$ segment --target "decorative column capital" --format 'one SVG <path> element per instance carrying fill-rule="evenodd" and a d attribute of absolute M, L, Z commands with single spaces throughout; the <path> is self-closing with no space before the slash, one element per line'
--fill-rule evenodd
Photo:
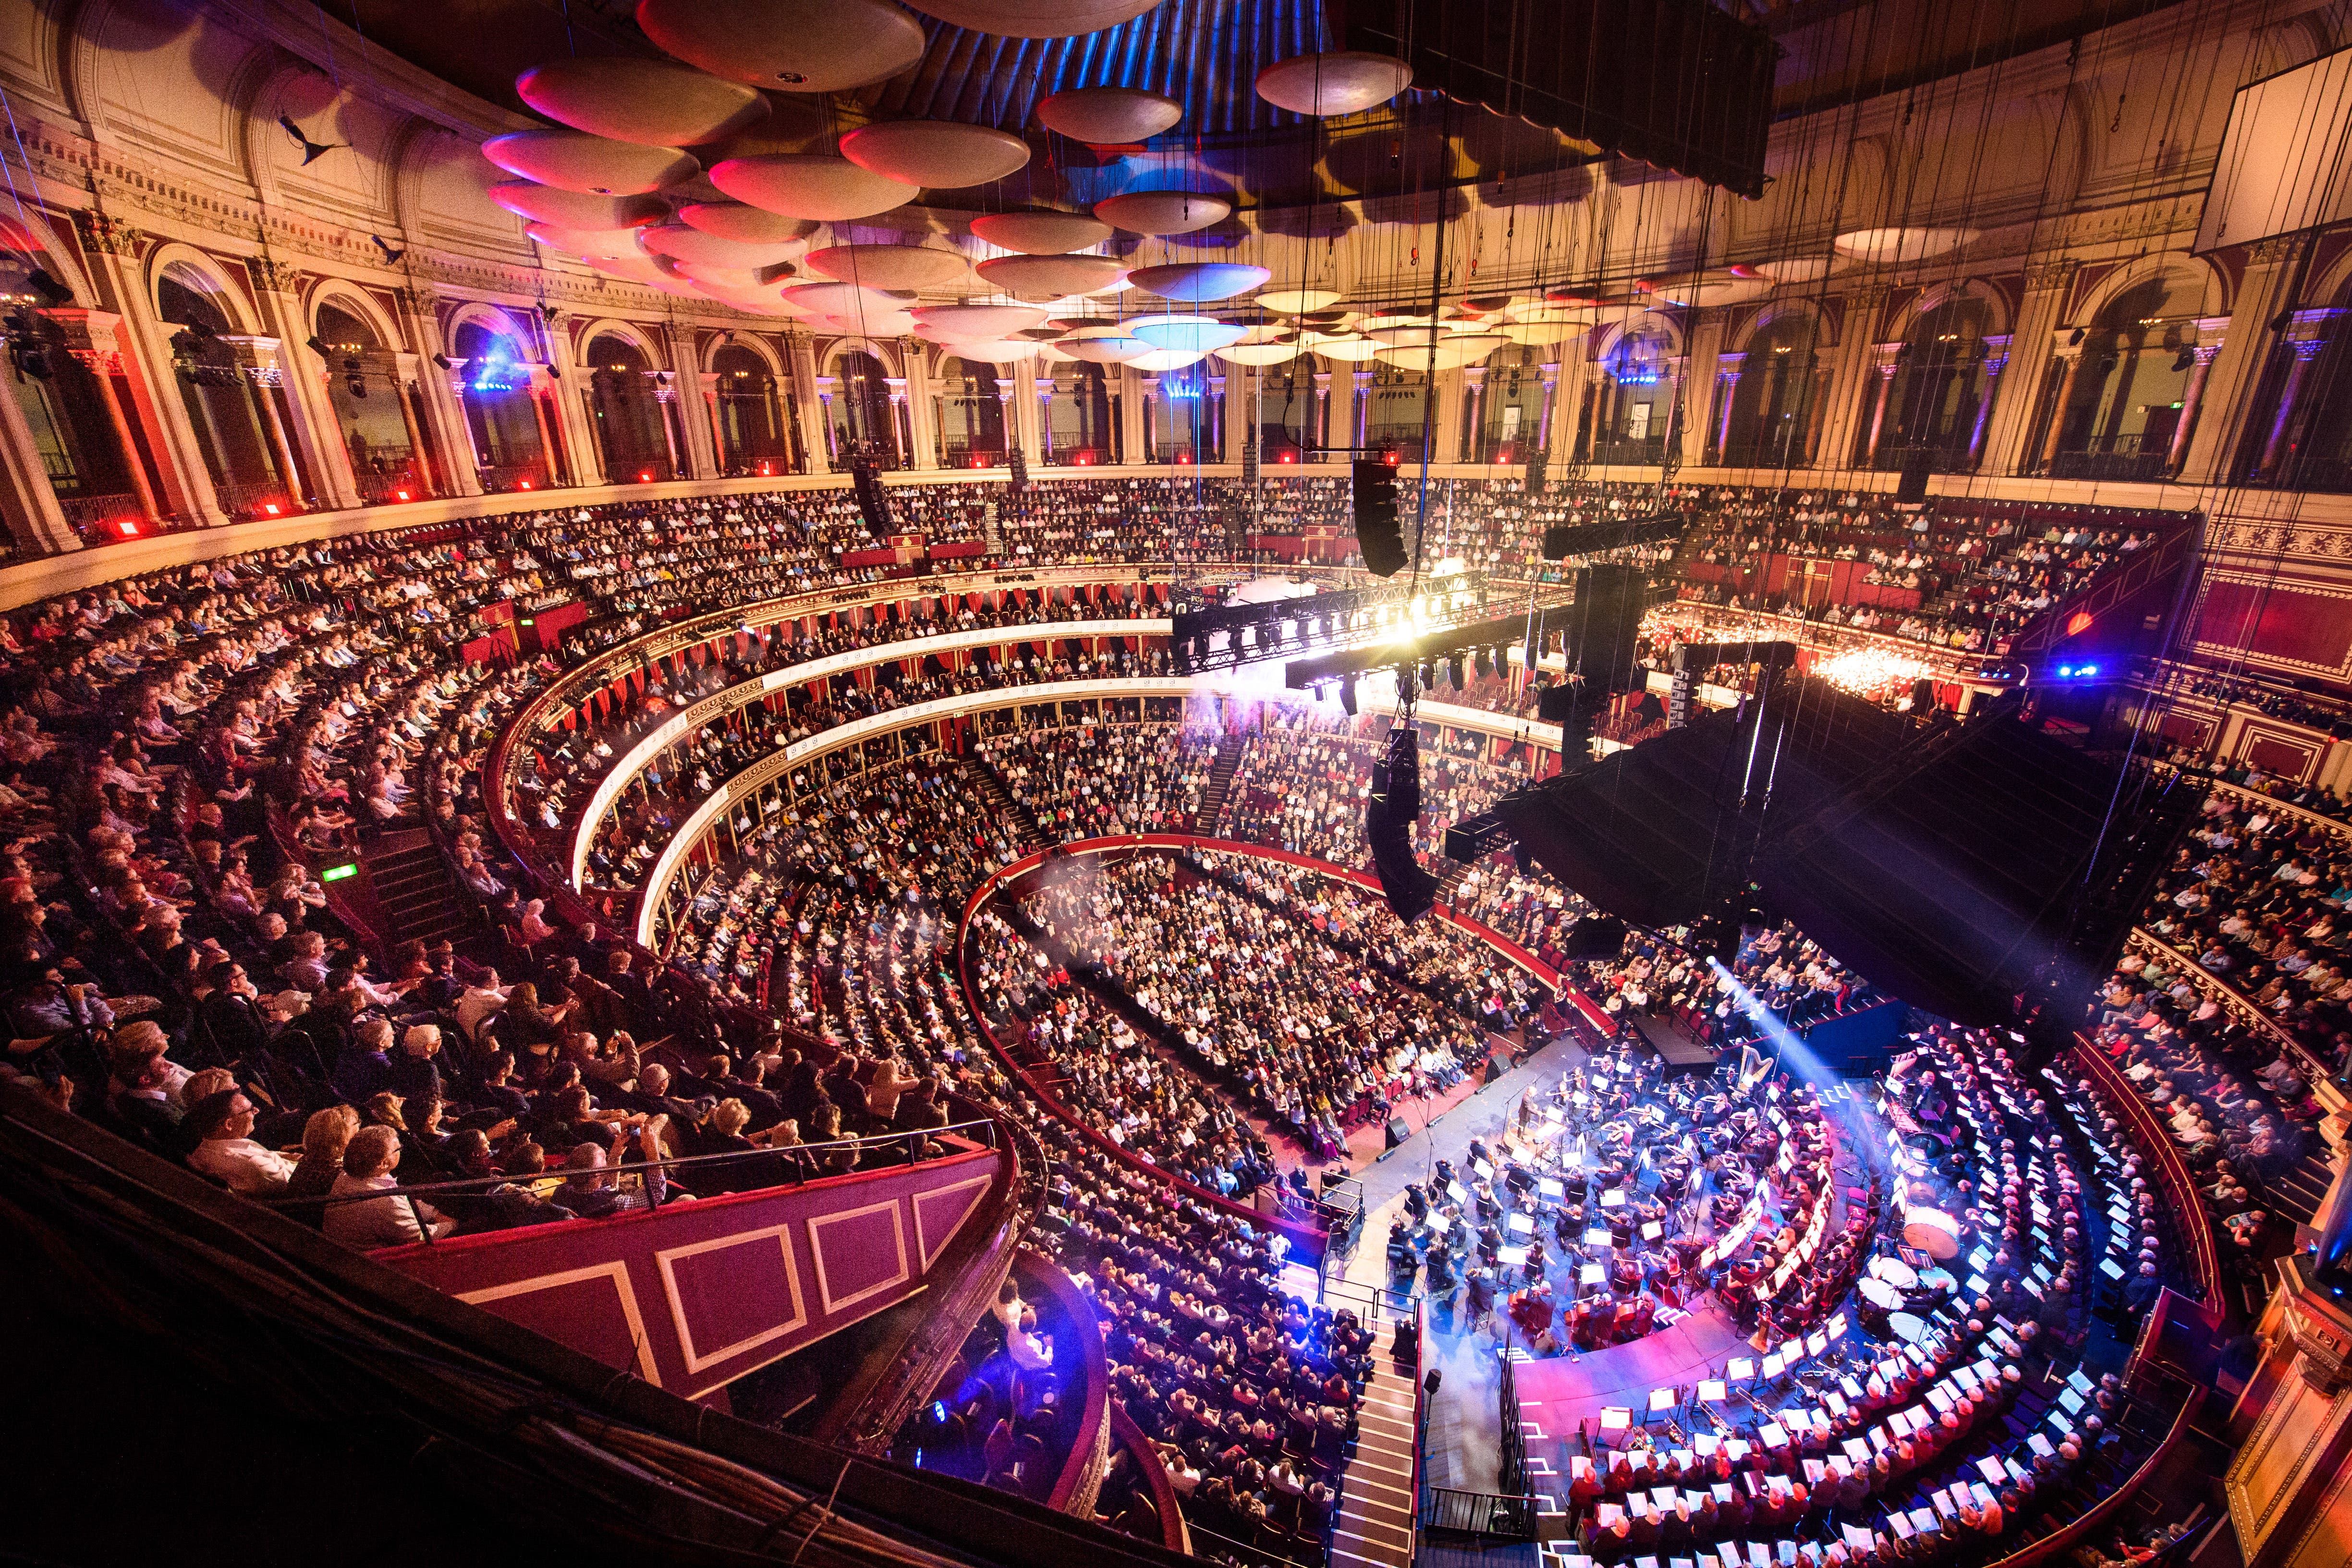
<path fill-rule="evenodd" d="M 2061 360 L 2073 360 L 2081 357 L 2086 343 L 2086 339 L 2080 335 L 2082 329 L 2068 326 L 2061 326 L 2052 329 L 2052 353 Z"/>
<path fill-rule="evenodd" d="M 101 253 L 125 256 L 137 256 L 147 236 L 144 233 L 119 218 L 92 210 L 77 214 L 77 222 L 86 246 Z"/>
<path fill-rule="evenodd" d="M 2301 309 L 2293 312 L 2284 336 L 2300 357 L 2308 357 L 2326 342 L 2335 321 L 2343 312 L 2340 308 L 2324 307 Z M 2305 352 L 2305 345 L 2312 345 L 2309 354 Z"/>
<path fill-rule="evenodd" d="M 1900 341 L 1876 343 L 1873 345 L 1874 368 L 1882 378 L 1891 379 L 1898 371 L 1900 357 L 1907 344 Z"/>
<path fill-rule="evenodd" d="M 904 402 L 908 395 L 906 377 L 885 377 L 885 381 L 890 401 L 894 402 Z"/>
<path fill-rule="evenodd" d="M 117 332 L 121 318 L 114 313 L 73 307 L 51 307 L 37 309 L 35 313 L 55 323 L 59 329 L 65 349 L 96 374 L 113 374 L 121 370 L 120 346 Z"/>
<path fill-rule="evenodd" d="M 257 290 L 285 294 L 295 293 L 297 287 L 296 277 L 292 268 L 264 254 L 247 258 L 245 264 L 249 277 Z"/>
<path fill-rule="evenodd" d="M 1369 371 L 1356 371 L 1350 372 L 1356 390 L 1360 392 L 1370 388 L 1374 380 L 1375 372 Z"/>
<path fill-rule="evenodd" d="M 1325 371 L 1311 371 L 1313 384 L 1318 396 L 1328 396 L 1330 391 L 1331 372 Z"/>
<path fill-rule="evenodd" d="M 1465 385 L 1473 390 L 1482 388 L 1490 368 L 1483 365 L 1474 365 L 1464 368 L 1463 374 Z"/>
<path fill-rule="evenodd" d="M 2081 264 L 2071 258 L 2058 257 L 2029 262 L 2023 271 L 2027 287 L 2032 290 L 2052 290 L 2063 288 L 2070 286 Z"/>
<path fill-rule="evenodd" d="M 1720 378 L 1735 383 L 1741 374 L 1745 360 L 1748 356 L 1746 351 L 1730 351 L 1717 354 L 1717 371 Z"/>

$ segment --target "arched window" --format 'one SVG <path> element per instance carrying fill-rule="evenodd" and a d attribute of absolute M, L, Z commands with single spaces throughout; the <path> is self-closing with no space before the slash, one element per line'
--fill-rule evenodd
<path fill-rule="evenodd" d="M 837 462 L 845 465 L 861 451 L 883 468 L 900 466 L 899 447 L 886 367 L 873 356 L 857 350 L 842 354 L 834 368 L 838 382 L 833 400 L 834 444 Z"/>
<path fill-rule="evenodd" d="M 2347 283 L 2326 307 L 2296 312 L 2283 332 L 2276 334 L 2239 442 L 2234 472 L 2247 480 L 2276 486 L 2341 493 L 2352 491 L 2352 332 L 2345 325 L 2352 317 L 2352 283 Z M 2200 418 L 2218 418 L 2223 411 L 2210 407 Z"/>
<path fill-rule="evenodd" d="M 1866 421 L 1859 435 L 1864 461 L 1885 472 L 1923 462 L 1937 472 L 1965 471 L 1974 466 L 1980 416 L 1988 409 L 1990 386 L 1984 340 L 1991 320 L 1990 305 L 1981 299 L 1962 295 L 1918 315 L 1899 349 L 1893 374 L 1885 384 L 1883 411 Z M 1875 423 L 1875 449 L 1869 445 Z"/>
<path fill-rule="evenodd" d="M 1006 452 L 1004 416 L 997 367 L 983 361 L 951 359 L 943 362 L 937 382 L 935 426 L 940 444 L 936 458 L 943 467 L 982 467 L 1003 465 Z"/>
<path fill-rule="evenodd" d="M 1419 462 L 1424 446 L 1425 395 L 1433 395 L 1424 371 L 1384 364 L 1376 364 L 1365 416 L 1366 444 L 1372 447 L 1393 446 L 1405 461 Z"/>
<path fill-rule="evenodd" d="M 298 497 L 305 492 L 275 397 L 282 389 L 263 387 L 249 357 L 227 340 L 233 324 L 199 281 L 169 273 L 158 281 L 158 311 L 163 323 L 180 330 L 169 333 L 175 375 L 221 507 L 236 517 L 282 516 L 301 508 Z"/>
<path fill-rule="evenodd" d="M 1522 465 L 1539 441 L 1544 402 L 1543 375 L 1544 350 L 1521 345 L 1499 351 L 1486 361 L 1478 439 L 1464 450 L 1465 461 Z"/>
<path fill-rule="evenodd" d="M 2050 465 L 2053 477 L 2152 482 L 2164 473 L 2193 360 L 2196 315 L 2203 295 L 2199 280 L 2154 277 L 2124 290 L 2102 308 L 2088 327 L 2077 365 L 2067 375 L 2058 442 Z"/>
<path fill-rule="evenodd" d="M 1677 388 L 1670 371 L 1671 340 L 1662 329 L 1638 326 L 1626 331 L 1602 357 L 1599 402 L 1593 416 L 1594 442 L 1591 459 L 1597 463 L 1654 465 L 1661 462 L 1674 413 L 1673 402 Z"/>
<path fill-rule="evenodd" d="M 91 543 L 137 534 L 145 526 L 146 507 L 141 494 L 140 453 L 125 446 L 129 392 L 69 351 L 66 330 L 41 311 L 20 308 L 8 312 L 5 334 L 10 353 L 5 369 L 47 480 L 68 522 Z M 0 257 L 0 291 L 22 297 L 37 293 L 27 280 L 35 264 L 20 258 Z"/>
<path fill-rule="evenodd" d="M 1812 464 L 1819 435 L 1820 382 L 1826 372 L 1819 363 L 1817 323 L 1809 313 L 1780 315 L 1750 337 L 1733 384 L 1727 419 L 1720 433 L 1720 463 L 1734 467 L 1795 467 Z"/>
<path fill-rule="evenodd" d="M 395 361 L 363 319 L 331 303 L 321 303 L 314 319 L 314 337 L 324 349 L 328 392 L 361 497 L 371 504 L 424 499 L 431 493 L 419 461 L 413 411 L 408 406 Z"/>
<path fill-rule="evenodd" d="M 1045 426 L 1044 461 L 1068 465 L 1099 465 L 1111 461 L 1113 423 L 1110 398 L 1101 365 L 1083 362 L 1072 365 L 1039 365 L 1035 373 L 1041 395 L 1050 389 L 1050 399 L 1041 396 L 1041 408 L 1050 415 Z"/>
<path fill-rule="evenodd" d="M 1211 460 L 1215 448 L 1217 412 L 1212 407 L 1206 362 L 1197 361 L 1192 365 L 1156 373 L 1160 392 L 1151 401 L 1151 458 L 1157 462 L 1189 464 Z"/>
<path fill-rule="evenodd" d="M 1268 464 L 1297 464 L 1306 462 L 1321 444 L 1313 373 L 1317 361 L 1306 356 L 1287 363 L 1263 368 L 1256 372 L 1261 378 L 1259 417 L 1262 460 Z"/>
<path fill-rule="evenodd" d="M 462 402 L 481 486 L 488 492 L 545 488 L 553 482 L 546 413 L 531 383 L 531 371 L 520 345 L 511 337 L 476 321 L 459 326 L 454 342 L 462 379 Z"/>
<path fill-rule="evenodd" d="M 604 333 L 592 341 L 589 350 L 588 410 L 604 458 L 607 478 L 614 484 L 672 479 L 678 473 L 672 436 L 658 397 L 652 369 L 643 352 L 628 340 Z"/>
<path fill-rule="evenodd" d="M 719 349 L 713 358 L 717 422 L 721 471 L 732 476 L 772 476 L 795 472 L 798 468 L 787 433 L 793 426 L 792 413 L 765 360 L 751 348 L 732 342 Z"/>

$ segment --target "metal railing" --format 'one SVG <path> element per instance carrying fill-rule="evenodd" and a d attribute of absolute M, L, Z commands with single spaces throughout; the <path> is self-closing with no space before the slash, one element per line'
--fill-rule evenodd
<path fill-rule="evenodd" d="M 486 1196 L 505 1187 L 523 1188 L 542 1201 L 560 1207 L 564 1189 L 607 1188 L 645 1194 L 649 1210 L 667 1207 L 692 1188 L 670 1191 L 667 1179 L 675 1173 L 761 1165 L 788 1173 L 783 1179 L 765 1182 L 744 1192 L 780 1191 L 831 1176 L 914 1166 L 976 1152 L 972 1147 L 950 1147 L 936 1141 L 953 1136 L 987 1150 L 998 1149 L 1001 1126 L 995 1120 L 977 1119 L 933 1128 L 698 1155 L 675 1156 L 581 1168 L 554 1166 L 542 1171 L 403 1185 L 390 1188 L 315 1197 L 283 1196 L 257 1200 L 270 1207 L 320 1215 L 330 1207 L 392 1199 L 409 1203 L 412 1218 L 428 1243 L 436 1239 L 415 1204 L 438 1197 Z M 856 1162 L 839 1172 L 824 1168 L 833 1155 L 853 1152 Z M 650 1186 L 645 1177 L 656 1169 L 667 1178 L 659 1187 Z M 501 1228 L 501 1233 L 533 1228 Z"/>
<path fill-rule="evenodd" d="M 1899 472 L 1923 461 L 1929 472 L 1940 474 L 1967 473 L 1977 467 L 1977 460 L 1966 446 L 1909 445 L 1883 445 L 1874 455 L 1872 467 L 1878 472 Z"/>
<path fill-rule="evenodd" d="M 555 487 L 547 465 L 543 462 L 478 465 L 476 470 L 478 480 L 485 493 L 500 493 L 528 489 L 536 491 Z"/>
<path fill-rule="evenodd" d="M 275 481 L 257 482 L 215 477 L 213 482 L 216 499 L 224 510 L 241 518 L 291 515 L 306 509 L 289 494 L 286 486 Z"/>
<path fill-rule="evenodd" d="M 2084 450 L 2061 450 L 2053 456 L 2049 468 L 2050 477 L 2061 479 L 2120 482 L 2153 482 L 2163 477 L 2168 456 L 2169 439 L 2144 449 L 2141 435 L 2129 434 L 2096 441 Z"/>
<path fill-rule="evenodd" d="M 1538 1539 L 1538 1519 L 1541 1500 L 1535 1496 L 1477 1492 L 1432 1486 L 1423 1488 L 1420 1522 L 1423 1530 L 1506 1541 L 1532 1542 Z"/>

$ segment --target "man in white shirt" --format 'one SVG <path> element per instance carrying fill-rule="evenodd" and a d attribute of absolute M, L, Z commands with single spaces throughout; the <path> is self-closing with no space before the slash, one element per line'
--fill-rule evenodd
<path fill-rule="evenodd" d="M 267 1197 L 285 1190 L 294 1172 L 294 1162 L 250 1138 L 256 1121 L 256 1108 L 240 1091 L 231 1089 L 207 1096 L 188 1112 L 184 1125 L 202 1139 L 186 1161 L 191 1168 L 221 1181 L 232 1190 L 244 1195 Z"/>
<path fill-rule="evenodd" d="M 509 989 L 500 986 L 496 970 L 486 970 L 479 980 L 462 994 L 457 1002 L 456 1010 L 460 1028 L 469 1040 L 477 1039 L 481 1023 L 492 1014 L 504 1007 Z"/>
<path fill-rule="evenodd" d="M 396 1133 L 385 1126 L 362 1127 L 346 1146 L 342 1170 L 331 1187 L 331 1198 L 324 1214 L 323 1231 L 331 1239 L 358 1249 L 404 1245 L 425 1239 L 425 1227 L 436 1239 L 455 1231 L 457 1219 L 441 1214 L 421 1199 L 394 1196 L 368 1197 L 371 1193 L 394 1195 L 398 1186 L 394 1174 L 402 1154 Z"/>

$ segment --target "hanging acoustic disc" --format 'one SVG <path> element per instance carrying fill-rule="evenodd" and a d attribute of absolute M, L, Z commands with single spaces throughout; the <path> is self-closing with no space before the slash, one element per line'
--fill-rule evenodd
<path fill-rule="evenodd" d="M 937 341 L 1002 340 L 1042 324 L 1048 319 L 1046 311 L 1016 306 L 949 305 L 919 307 L 913 313 L 920 324 L 919 334 Z"/>
<path fill-rule="evenodd" d="M 1226 298 L 1261 287 L 1272 276 L 1265 267 L 1231 263 L 1184 263 L 1134 269 L 1129 275 L 1135 287 L 1161 298 L 1196 303 Z"/>
<path fill-rule="evenodd" d="M 613 258 L 641 255 L 636 241 L 637 230 L 578 231 L 562 229 L 542 223 L 534 222 L 524 225 L 524 233 L 537 244 L 562 254 L 585 258 Z"/>
<path fill-rule="evenodd" d="M 811 251 L 807 257 L 808 266 L 816 273 L 871 288 L 914 290 L 943 285 L 966 274 L 966 259 L 957 252 L 919 246 L 845 245 Z"/>
<path fill-rule="evenodd" d="M 1108 287 L 1120 277 L 1123 268 L 1117 258 L 1088 255 L 1024 255 L 992 258 L 978 264 L 974 270 L 996 287 L 1018 295 L 1046 298 L 1089 293 Z"/>
<path fill-rule="evenodd" d="M 1360 50 L 1297 56 L 1263 68 L 1255 80 L 1258 96 L 1276 106 L 1310 118 L 1333 118 L 1357 113 L 1388 101 L 1412 83 L 1412 67 L 1392 57 Z"/>
<path fill-rule="evenodd" d="M 698 162 L 676 146 L 646 146 L 568 131 L 536 131 L 508 133 L 483 142 L 483 154 L 499 167 L 525 179 L 572 192 L 617 196 L 646 193 L 690 178 L 700 169 Z"/>
<path fill-rule="evenodd" d="M 1231 202 L 1222 195 L 1204 193 L 1152 191 L 1132 192 L 1098 202 L 1092 210 L 1099 219 L 1127 232 L 1156 235 L 1169 235 L 1197 231 L 1223 221 L 1232 213 Z"/>
<path fill-rule="evenodd" d="M 1117 363 L 1132 361 L 1139 357 L 1156 351 L 1147 341 L 1129 336 L 1117 336 L 1087 338 L 1066 337 L 1055 340 L 1055 346 L 1062 351 L 1078 360 L 1097 363 Z"/>
<path fill-rule="evenodd" d="M 508 181 L 489 185 L 488 193 L 498 204 L 520 216 L 562 230 L 579 233 L 623 231 L 662 221 L 669 212 L 666 203 L 651 195 L 613 196 L 568 191 L 527 181 Z"/>
<path fill-rule="evenodd" d="M 919 8 L 942 21 L 974 32 L 1006 37 L 1071 37 L 1111 28 L 1151 10 L 1160 0 L 927 0 Z"/>
<path fill-rule="evenodd" d="M 1303 315 L 1322 311 L 1340 302 L 1342 296 L 1334 291 L 1318 289 L 1265 290 L 1256 296 L 1256 303 L 1269 310 L 1286 315 Z"/>
<path fill-rule="evenodd" d="M 1042 99 L 1035 108 L 1039 120 L 1052 131 L 1090 145 L 1113 146 L 1139 143 L 1175 126 L 1182 118 L 1182 105 L 1171 97 L 1137 88 L 1104 86 L 1060 91 Z"/>
<path fill-rule="evenodd" d="M 799 241 L 778 244 L 753 244 L 725 239 L 683 225 L 671 224 L 638 231 L 637 241 L 646 252 L 698 265 L 749 270 L 791 261 L 801 255 L 804 247 Z"/>
<path fill-rule="evenodd" d="M 641 29 L 663 50 L 717 76 L 779 91 L 829 94 L 883 81 L 916 65 L 924 54 L 926 37 L 919 20 L 890 0 L 640 0 L 635 16 Z"/>
<path fill-rule="evenodd" d="M 1055 211 L 1035 210 L 988 214 L 971 219 L 971 232 L 987 243 L 1011 251 L 1039 255 L 1060 255 L 1081 251 L 1109 239 L 1113 232 L 1108 225 L 1085 214 Z"/>
<path fill-rule="evenodd" d="M 722 162 L 710 171 L 711 181 L 725 193 L 757 208 L 794 218 L 838 222 L 870 216 L 903 204 L 917 193 L 917 187 L 876 174 L 843 158 L 824 154 L 763 154 Z"/>
<path fill-rule="evenodd" d="M 532 109 L 578 131 L 625 141 L 659 146 L 696 146 L 746 129 L 768 118 L 768 101 L 752 89 L 671 61 L 614 57 L 558 59 L 522 73 L 516 80 L 517 95 Z"/>
<path fill-rule="evenodd" d="M 1132 318 L 1128 324 L 1130 334 L 1162 350 L 1204 352 L 1220 349 L 1234 343 L 1245 332 L 1244 328 L 1211 318 L 1178 314 Z"/>
<path fill-rule="evenodd" d="M 946 120 L 885 121 L 859 128 L 840 138 L 840 154 L 860 167 L 902 183 L 930 189 L 957 189 L 987 183 L 1018 172 L 1029 162 L 1030 148 L 1020 138 L 987 127 Z"/>
<path fill-rule="evenodd" d="M 1265 366 L 1282 363 L 1294 360 L 1306 351 L 1304 345 L 1294 343 L 1235 344 L 1215 351 L 1215 357 L 1231 363 L 1247 366 Z"/>
<path fill-rule="evenodd" d="M 1125 361 L 1144 373 L 1154 373 L 1187 368 L 1204 358 L 1203 350 L 1154 350 Z"/>
<path fill-rule="evenodd" d="M 719 238 L 751 244 L 787 244 L 806 239 L 819 225 L 813 220 L 787 217 L 736 202 L 690 203 L 679 208 L 677 216 L 689 226 Z"/>

